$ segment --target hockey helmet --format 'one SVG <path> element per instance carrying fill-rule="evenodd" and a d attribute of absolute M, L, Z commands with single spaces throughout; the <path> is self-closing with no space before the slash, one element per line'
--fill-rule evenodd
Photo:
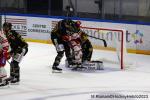
<path fill-rule="evenodd" d="M 7 29 L 6 28 L 12 29 L 10 28 L 12 28 L 12 24 L 7 22 L 6 21 L 3 25 L 3 28 Z"/>

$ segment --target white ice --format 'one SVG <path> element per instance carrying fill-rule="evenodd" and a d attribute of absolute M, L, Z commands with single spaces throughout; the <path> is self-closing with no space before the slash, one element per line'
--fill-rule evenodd
<path fill-rule="evenodd" d="M 120 69 L 119 65 L 116 64 L 104 63 L 104 70 L 99 71 L 83 72 L 73 72 L 68 70 L 64 67 L 65 61 L 65 57 L 63 58 L 59 67 L 63 67 L 63 73 L 52 73 L 51 69 L 56 53 L 54 46 L 49 44 L 29 43 L 29 52 L 24 58 L 20 65 L 21 69 L 21 81 L 19 85 L 9 85 L 8 87 L 0 88 L 0 100 L 56 100 L 112 100 L 112 98 L 102 98 L 98 97 L 92 98 L 92 96 L 113 95 L 119 95 L 123 96 L 132 95 L 144 95 L 149 96 L 149 98 L 122 98 L 114 98 L 113 100 L 150 100 L 150 57 L 149 55 L 145 55 L 129 54 L 129 56 L 136 64 L 136 66 L 127 68 L 128 69 L 122 70 Z M 115 59 L 115 53 L 106 51 L 94 50 L 92 59 L 98 59 L 102 57 L 106 57 L 111 59 Z M 9 76 L 9 64 L 5 67 Z"/>

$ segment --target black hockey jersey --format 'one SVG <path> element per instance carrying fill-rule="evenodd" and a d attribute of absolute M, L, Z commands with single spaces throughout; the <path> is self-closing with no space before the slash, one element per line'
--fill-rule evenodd
<path fill-rule="evenodd" d="M 13 52 L 14 53 L 23 48 L 28 47 L 28 45 L 23 38 L 22 38 L 20 34 L 13 30 L 11 30 L 5 34 L 7 38 L 11 48 L 11 52 Z"/>

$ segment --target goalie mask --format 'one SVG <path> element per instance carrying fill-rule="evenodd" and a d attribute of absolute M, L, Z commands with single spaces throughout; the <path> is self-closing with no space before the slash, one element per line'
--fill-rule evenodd
<path fill-rule="evenodd" d="M 75 25 L 76 23 L 76 27 L 80 28 L 81 22 L 82 21 L 77 20 L 79 21 L 76 21 Z"/>

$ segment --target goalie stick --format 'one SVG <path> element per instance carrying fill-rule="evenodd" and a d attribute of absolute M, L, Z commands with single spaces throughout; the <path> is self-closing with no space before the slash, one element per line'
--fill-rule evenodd
<path fill-rule="evenodd" d="M 104 47 L 107 47 L 107 43 L 105 39 L 98 38 L 87 34 L 85 34 L 89 37 L 94 38 L 100 40 L 102 40 L 104 44 Z M 81 29 L 78 33 L 82 32 Z"/>
<path fill-rule="evenodd" d="M 91 37 L 92 38 L 99 39 L 97 40 L 102 40 L 104 44 L 104 47 L 107 47 L 107 43 L 105 39 L 98 38 L 87 34 L 87 36 Z"/>
<path fill-rule="evenodd" d="M 89 37 L 94 38 L 100 40 L 102 40 L 104 44 L 104 47 L 107 47 L 107 43 L 105 39 L 98 38 L 87 34 L 85 34 Z M 85 27 L 80 27 L 83 28 L 87 28 Z M 93 29 L 92 27 L 91 29 Z"/>

